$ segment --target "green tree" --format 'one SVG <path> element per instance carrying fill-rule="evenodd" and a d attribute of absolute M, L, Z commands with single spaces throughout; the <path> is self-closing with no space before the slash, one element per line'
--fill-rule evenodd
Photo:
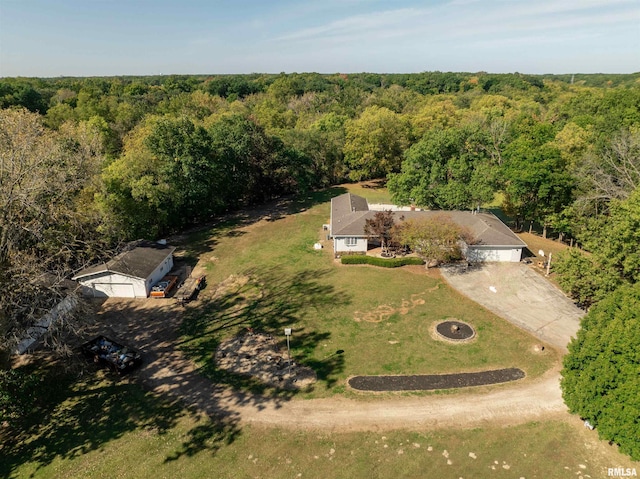
<path fill-rule="evenodd" d="M 6 422 L 10 424 L 14 424 L 32 411 L 35 402 L 38 395 L 38 391 L 41 386 L 40 379 L 34 374 L 30 374 L 18 369 L 10 369 L 8 370 L 0 370 L 0 421 Z"/>
<path fill-rule="evenodd" d="M 399 204 L 408 204 L 413 203 L 432 209 L 464 209 L 473 208 L 492 199 L 494 195 L 494 185 L 495 171 L 484 148 L 475 132 L 467 129 L 451 128 L 444 130 L 432 130 L 407 151 L 400 174 L 389 174 L 388 187 L 394 201 Z"/>
<path fill-rule="evenodd" d="M 558 148 L 550 142 L 554 139 L 553 126 L 546 124 L 534 124 L 524 128 L 519 137 L 506 148 L 504 163 L 501 168 L 501 180 L 503 185 L 504 199 L 503 207 L 507 213 L 515 218 L 517 227 L 521 226 L 526 219 L 540 222 L 546 228 L 551 222 L 552 218 L 573 202 L 574 179 L 569 172 Z"/>
<path fill-rule="evenodd" d="M 99 199 L 114 221 L 130 240 L 139 237 L 154 237 L 207 218 L 226 209 L 231 188 L 236 187 L 239 178 L 233 176 L 235 164 L 228 164 L 229 158 L 218 152 L 209 132 L 186 118 L 151 118 L 129 138 L 124 155 L 110 165 L 103 173 L 105 190 Z"/>
<path fill-rule="evenodd" d="M 345 169 L 342 150 L 344 143 L 344 123 L 347 118 L 330 113 L 321 117 L 308 128 L 300 128 L 281 130 L 279 134 L 286 147 L 296 150 L 305 157 L 310 169 L 308 173 L 312 182 L 312 187 L 324 187 L 339 183 L 345 180 Z"/>
<path fill-rule="evenodd" d="M 562 289 L 572 297 L 581 307 L 586 308 L 599 301 L 620 284 L 620 276 L 600 263 L 597 259 L 575 248 L 573 248 L 559 253 L 555 258 L 554 271 L 558 275 L 557 279 Z"/>
<path fill-rule="evenodd" d="M 409 145 L 409 125 L 405 119 L 385 107 L 371 106 L 365 110 L 359 118 L 348 122 L 345 126 L 346 139 L 344 147 L 345 162 L 349 169 L 349 177 L 354 180 L 360 180 L 383 177 L 390 173 L 399 171 L 403 154 Z"/>
<path fill-rule="evenodd" d="M 0 83 L 0 108 L 18 107 L 25 108 L 32 112 L 38 112 L 42 114 L 46 113 L 47 107 L 47 103 L 40 92 L 28 82 L 21 80 L 2 80 Z"/>
<path fill-rule="evenodd" d="M 437 95 L 439 96 L 430 97 L 427 101 L 416 113 L 411 116 L 411 121 L 413 133 L 417 138 L 421 138 L 428 132 L 433 129 L 444 129 L 453 127 L 458 125 L 461 115 L 459 109 L 455 106 L 452 95 Z"/>
<path fill-rule="evenodd" d="M 393 241 L 399 244 L 408 246 L 425 261 L 427 268 L 461 259 L 463 255 L 461 241 L 472 244 L 474 240 L 472 234 L 466 229 L 458 225 L 445 213 L 439 213 L 430 218 L 419 220 L 410 220 L 402 222 L 396 225 L 393 232 Z"/>
<path fill-rule="evenodd" d="M 569 354 L 565 356 L 561 383 L 564 400 L 571 411 L 590 421 L 596 427 L 600 438 L 618 443 L 621 451 L 629 455 L 635 460 L 640 460 L 640 394 L 640 374 L 640 355 L 638 347 L 640 343 L 640 283 L 630 286 L 623 286 L 594 306 L 583 320 L 576 337 L 569 345 Z"/>
<path fill-rule="evenodd" d="M 555 266 L 561 286 L 585 306 L 595 303 L 622 284 L 640 282 L 640 252 L 637 247 L 640 242 L 640 188 L 635 190 L 626 201 L 615 200 L 611 202 L 608 214 L 592 220 L 578 238 L 591 254 L 587 255 L 573 251 L 559 256 Z"/>

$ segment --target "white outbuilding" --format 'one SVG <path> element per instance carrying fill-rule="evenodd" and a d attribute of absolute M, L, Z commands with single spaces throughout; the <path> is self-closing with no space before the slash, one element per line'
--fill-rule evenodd
<path fill-rule="evenodd" d="M 84 294 L 94 297 L 118 297 L 127 298 L 148 297 L 152 286 L 162 279 L 173 267 L 173 254 L 175 247 L 147 241 L 138 241 L 131 244 L 126 250 L 107 262 L 87 268 L 81 271 L 72 278 L 80 283 Z"/>

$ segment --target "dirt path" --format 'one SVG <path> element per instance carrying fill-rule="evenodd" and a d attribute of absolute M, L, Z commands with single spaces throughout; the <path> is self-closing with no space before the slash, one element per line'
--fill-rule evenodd
<path fill-rule="evenodd" d="M 558 371 L 553 371 L 537 381 L 493 388 L 487 391 L 453 395 L 359 401 L 340 398 L 332 398 L 303 401 L 293 401 L 279 407 L 268 405 L 262 409 L 248 406 L 237 410 L 244 422 L 274 426 L 302 428 L 321 428 L 345 431 L 355 430 L 362 431 L 391 429 L 457 428 L 475 427 L 484 424 L 500 425 L 517 424 L 563 414 L 567 410 L 561 398 Z"/>
<path fill-rule="evenodd" d="M 163 305 L 156 300 L 120 300 L 109 299 L 102 305 L 97 324 L 110 324 L 107 332 L 138 346 L 145 353 L 145 365 L 134 374 L 148 389 L 180 399 L 186 404 L 210 415 L 222 417 L 239 424 L 255 424 L 293 428 L 317 428 L 345 431 L 358 431 L 406 428 L 415 429 L 450 427 L 465 428 L 488 424 L 516 424 L 562 414 L 567 410 L 561 398 L 557 368 L 532 381 L 526 379 L 515 383 L 468 389 L 453 394 L 416 397 L 380 397 L 373 394 L 363 394 L 361 399 L 330 398 L 309 400 L 293 400 L 293 392 L 283 396 L 272 397 L 240 392 L 215 384 L 198 374 L 196 366 L 177 349 L 177 330 L 182 314 L 181 307 L 165 299 Z"/>

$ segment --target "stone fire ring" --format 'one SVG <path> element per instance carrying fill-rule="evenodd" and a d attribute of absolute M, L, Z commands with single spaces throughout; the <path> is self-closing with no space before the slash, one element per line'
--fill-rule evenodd
<path fill-rule="evenodd" d="M 467 323 L 453 318 L 450 318 L 435 325 L 434 331 L 436 339 L 446 340 L 444 341 L 459 343 L 472 341 L 476 336 L 475 329 Z"/>

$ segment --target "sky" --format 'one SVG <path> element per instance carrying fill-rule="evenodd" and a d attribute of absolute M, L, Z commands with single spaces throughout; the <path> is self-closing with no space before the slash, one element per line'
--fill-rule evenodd
<path fill-rule="evenodd" d="M 32 77 L 137 75 L 307 72 L 336 73 L 370 72 L 387 73 L 408 73 L 424 71 L 554 73 L 631 73 L 640 71 L 640 0 L 234 0 L 0 0 L 0 77 L 25 76 Z"/>

